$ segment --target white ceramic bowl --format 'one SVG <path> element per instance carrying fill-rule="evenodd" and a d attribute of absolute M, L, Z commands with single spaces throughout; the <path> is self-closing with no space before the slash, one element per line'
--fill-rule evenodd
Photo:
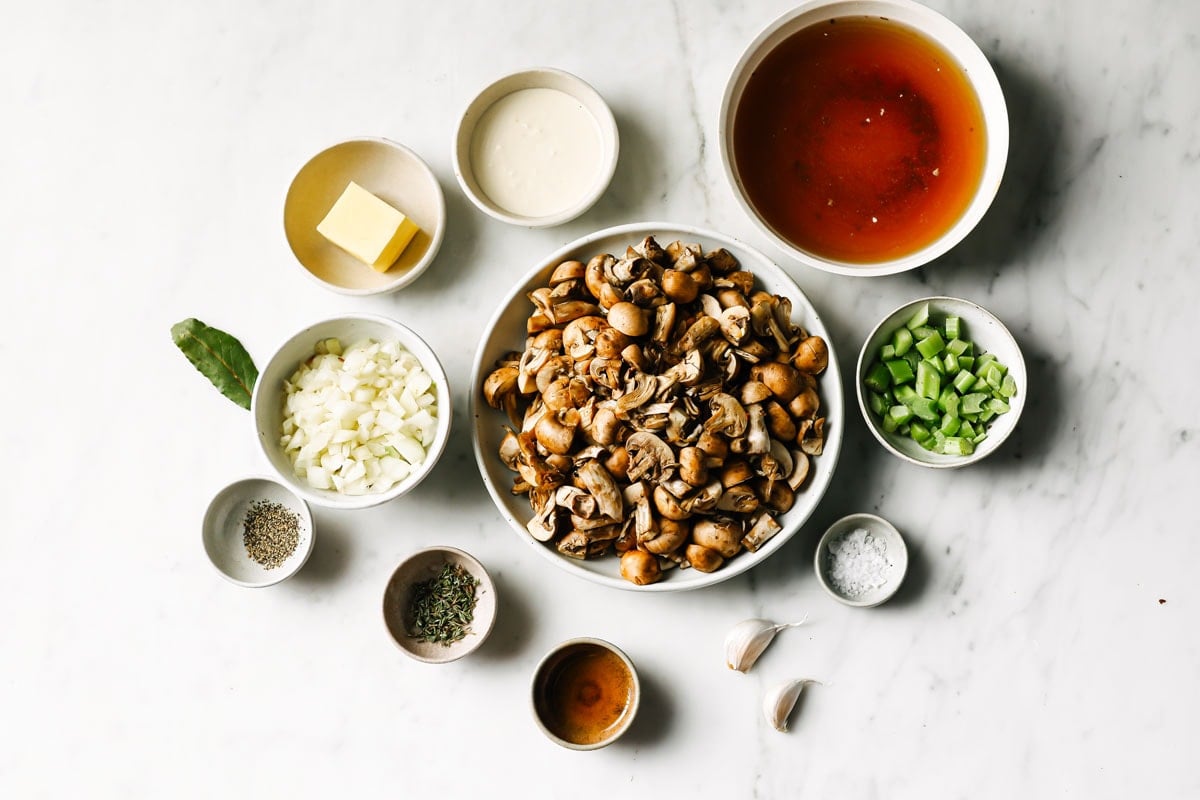
<path fill-rule="evenodd" d="M 439 664 L 454 661 L 476 650 L 491 633 L 497 614 L 497 600 L 494 582 L 482 564 L 467 552 L 451 547 L 431 547 L 416 552 L 398 565 L 387 584 L 383 599 L 383 616 L 386 627 L 393 640 L 405 654 L 421 662 Z M 418 640 L 409 635 L 406 613 L 416 584 L 433 579 L 447 562 L 460 566 L 480 582 L 476 588 L 476 601 L 469 632 L 461 640 L 449 644 L 433 643 Z"/>
<path fill-rule="evenodd" d="M 821 586 L 835 600 L 853 607 L 875 607 L 887 601 L 896 593 L 903 581 L 908 565 L 907 547 L 900 533 L 890 522 L 872 514 L 858 513 L 841 518 L 828 528 L 819 541 L 814 559 L 814 567 Z M 881 585 L 860 595 L 851 597 L 839 591 L 829 578 L 829 546 L 831 542 L 857 529 L 864 529 L 873 536 L 883 541 L 886 546 L 885 554 L 889 564 L 886 581 Z"/>
<path fill-rule="evenodd" d="M 618 159 L 619 147 L 618 129 L 611 111 L 603 99 L 589 84 L 572 74 L 553 68 L 534 68 L 503 76 L 486 87 L 469 104 L 459 122 L 454 141 L 453 160 L 456 178 L 467 197 L 484 213 L 504 223 L 532 228 L 548 227 L 564 223 L 583 214 L 602 196 L 613 176 Z M 574 204 L 555 213 L 534 217 L 517 214 L 495 203 L 481 188 L 472 164 L 471 151 L 477 123 L 493 104 L 514 92 L 535 88 L 553 89 L 564 93 L 581 103 L 595 121 L 600 138 L 602 151 L 592 185 Z"/>
<path fill-rule="evenodd" d="M 938 296 L 918 299 L 901 306 L 885 317 L 870 334 L 860 352 L 856 368 L 856 393 L 860 410 L 875 438 L 888 450 L 901 459 L 921 466 L 935 468 L 954 468 L 976 463 L 998 449 L 1016 426 L 1024 407 L 1028 386 L 1028 377 L 1022 353 L 1015 339 L 1001 321 L 984 308 L 967 300 Z M 957 456 L 934 453 L 926 450 L 910 437 L 885 431 L 868 406 L 864 378 L 883 345 L 890 342 L 893 332 L 906 323 L 922 303 L 929 303 L 931 319 L 943 318 L 948 315 L 958 316 L 962 320 L 964 338 L 973 342 L 975 353 L 990 352 L 1008 368 L 1017 385 L 1017 394 L 1009 400 L 1010 412 L 994 417 L 984 439 L 970 456 Z"/>
<path fill-rule="evenodd" d="M 285 341 L 271 357 L 259 376 L 253 395 L 251 411 L 259 446 L 279 478 L 298 494 L 317 505 L 342 509 L 356 509 L 374 506 L 406 494 L 418 485 L 432 469 L 441 455 L 448 440 L 452 418 L 452 404 L 449 384 L 438 358 L 420 336 L 404 325 L 387 317 L 365 314 L 351 314 L 320 321 L 308 326 Z M 386 492 L 353 496 L 327 490 L 313 488 L 294 474 L 288 457 L 279 443 L 283 419 L 284 383 L 304 361 L 313 355 L 318 341 L 337 337 L 345 347 L 364 339 L 397 341 L 416 357 L 435 382 L 437 399 L 438 423 L 434 440 L 427 450 L 425 462 L 413 469 L 409 476 Z"/>
<path fill-rule="evenodd" d="M 249 588 L 266 587 L 280 582 L 295 574 L 307 561 L 313 549 L 314 527 L 310 509 L 302 498 L 282 484 L 265 477 L 251 477 L 238 480 L 223 488 L 209 504 L 202 525 L 203 544 L 209 560 L 222 576 L 234 584 Z M 268 570 L 248 555 L 244 542 L 244 520 L 252 505 L 259 501 L 278 503 L 299 517 L 299 539 L 295 552 L 280 565 Z"/>
<path fill-rule="evenodd" d="M 892 274 L 918 267 L 944 254 L 964 238 L 980 222 L 998 190 L 1006 164 L 1009 141 L 1009 123 L 1005 99 L 993 69 L 975 42 L 951 21 L 931 9 L 910 0 L 813 0 L 788 11 L 766 27 L 749 45 L 734 68 L 726 88 L 720 113 L 718 137 L 724 169 L 737 199 L 756 226 L 779 248 L 804 264 L 829 272 L 854 276 L 872 276 Z M 884 18 L 914 29 L 940 44 L 960 64 L 979 99 L 987 132 L 986 152 L 982 177 L 973 199 L 961 217 L 944 235 L 921 250 L 901 258 L 867 264 L 830 259 L 806 250 L 785 238 L 758 214 L 744 187 L 733 154 L 734 120 L 747 82 L 766 56 L 787 38 L 801 30 L 832 19 L 863 16 Z"/>
<path fill-rule="evenodd" d="M 611 643 L 601 639 L 588 637 L 580 637 L 561 642 L 545 655 L 536 667 L 532 682 L 531 705 L 535 721 L 541 731 L 553 742 L 567 749 L 582 751 L 596 750 L 612 744 L 628 730 L 636 716 L 640 705 L 641 693 L 640 681 L 634 664 L 622 650 Z M 548 691 L 556 679 L 555 672 L 561 663 L 572 656 L 586 655 L 588 650 L 603 650 L 615 655 L 629 673 L 629 695 L 623 713 L 604 739 L 589 743 L 580 743 L 563 738 L 554 731 Z"/>
<path fill-rule="evenodd" d="M 444 195 L 436 177 L 426 163 L 408 147 L 385 139 L 361 138 L 336 144 L 317 154 L 302 167 L 291 183 L 285 200 L 284 213 L 285 236 L 295 256 L 308 275 L 326 288 L 347 295 L 374 295 L 397 291 L 415 281 L 433 261 L 443 240 L 446 226 L 446 213 Z M 380 273 L 331 243 L 316 230 L 318 225 L 352 180 L 409 217 L 419 226 L 420 230 L 387 272 Z"/>
<path fill-rule="evenodd" d="M 496 505 L 519 538 L 560 569 L 610 587 L 645 592 L 667 592 L 707 587 L 741 574 L 777 551 L 808 519 L 829 486 L 841 449 L 844 420 L 842 384 L 836 355 L 828 330 L 815 309 L 791 277 L 758 251 L 737 240 L 702 228 L 659 222 L 620 225 L 582 237 L 537 262 L 500 303 L 485 330 L 474 361 L 470 391 L 473 447 L 481 476 Z M 487 406 L 481 395 L 482 383 L 503 353 L 524 348 L 526 320 L 532 308 L 525 295 L 534 288 L 545 285 L 551 271 L 564 260 L 577 259 L 586 263 L 595 253 L 624 253 L 626 246 L 640 242 L 647 235 L 654 235 L 663 246 L 677 239 L 700 243 L 707 250 L 724 247 L 738 258 L 743 268 L 754 272 L 760 285 L 771 293 L 789 297 L 793 304 L 793 321 L 825 339 L 829 349 L 829 366 L 818 382 L 823 414 L 828 419 L 823 455 L 811 459 L 812 471 L 792 509 L 778 519 L 783 529 L 755 553 L 742 552 L 712 574 L 691 570 L 669 569 L 661 581 L 639 587 L 619 577 L 619 559 L 614 556 L 579 561 L 562 556 L 551 547 L 533 539 L 525 528 L 532 515 L 526 496 L 511 494 L 513 474 L 501 462 L 497 453 L 509 419 L 502 413 Z"/>

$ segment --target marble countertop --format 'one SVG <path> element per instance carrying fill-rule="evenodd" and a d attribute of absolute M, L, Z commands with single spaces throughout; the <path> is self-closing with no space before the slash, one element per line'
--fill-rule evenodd
<path fill-rule="evenodd" d="M 930 0 L 976 39 L 995 66 L 1011 110 L 1012 148 L 1001 194 L 976 232 L 936 264 L 892 278 L 852 279 L 814 272 L 775 252 L 740 210 L 723 176 L 715 140 L 721 92 L 732 65 L 757 31 L 793 4 L 784 0 L 706 3 L 633 2 L 77 3 L 55 0 L 8 9 L 0 35 L 0 183 L 4 481 L 0 481 L 0 795 L 7 797 L 419 796 L 576 797 L 1199 797 L 1200 655 L 1197 579 L 1200 545 L 1192 502 L 1200 481 L 1200 375 L 1194 361 L 1200 239 L 1200 6 L 1185 0 L 1138 3 Z M 985 463 L 949 474 L 908 466 L 881 450 L 850 407 L 836 483 L 799 535 L 754 571 L 705 591 L 644 597 L 589 584 L 550 566 L 508 530 L 477 477 L 465 420 L 470 360 L 494 302 L 542 256 L 588 231 L 647 218 L 713 227 L 760 247 L 790 271 L 827 320 L 844 371 L 877 319 L 904 300 L 937 292 L 975 299 L 1002 318 L 1021 340 L 1030 373 L 1028 408 L 1012 441 Z M 199 520 L 212 493 L 238 475 L 265 472 L 246 413 L 216 394 L 170 344 L 169 326 L 191 315 L 236 334 L 261 363 L 283 338 L 312 320 L 345 310 L 390 314 L 417 329 L 440 355 L 454 387 L 458 426 L 436 471 L 404 500 L 353 514 L 318 510 L 315 554 L 300 575 L 270 590 L 246 591 L 219 579 L 200 548 Z M 454 124 L 473 93 L 497 75 L 530 65 L 555 65 L 589 80 L 611 103 L 621 132 L 621 159 L 608 194 L 580 220 L 549 230 L 513 229 L 479 214 L 456 187 L 449 157 Z M 301 275 L 282 236 L 281 205 L 290 177 L 309 156 L 331 143 L 364 134 L 401 140 L 429 160 L 446 193 L 450 228 L 437 262 L 418 282 L 394 296 L 360 299 L 332 295 Z M 378 609 L 386 577 L 407 553 L 437 542 L 466 548 L 493 570 L 503 604 L 495 632 L 477 654 L 447 667 L 408 661 L 387 638 Z M 585 755 L 557 749 L 534 726 L 527 699 L 531 668 L 553 643 L 582 634 L 616 641 L 638 664 L 646 693 L 636 726 L 617 745 Z M 883 514 L 907 535 L 913 566 L 899 597 L 874 611 L 842 607 L 824 596 L 810 569 L 815 538 L 834 519 L 856 510 Z M 808 614 L 807 626 L 784 633 L 748 677 L 725 669 L 721 644 L 729 626 L 751 615 L 790 621 Z M 819 677 L 786 736 L 767 728 L 758 710 L 764 688 L 788 677 Z"/>

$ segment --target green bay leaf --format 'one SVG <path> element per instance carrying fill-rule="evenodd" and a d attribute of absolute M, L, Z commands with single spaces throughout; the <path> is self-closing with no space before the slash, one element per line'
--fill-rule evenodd
<path fill-rule="evenodd" d="M 189 318 L 171 327 L 172 339 L 188 359 L 223 395 L 245 409 L 250 409 L 253 388 L 258 376 L 258 371 L 252 359 L 240 342 L 231 335 L 193 318 Z"/>

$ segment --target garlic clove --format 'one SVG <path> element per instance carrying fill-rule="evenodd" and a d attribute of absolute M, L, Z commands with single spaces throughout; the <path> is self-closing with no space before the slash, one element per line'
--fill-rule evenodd
<path fill-rule="evenodd" d="M 786 628 L 799 626 L 806 621 L 806 617 L 798 622 L 793 623 L 777 624 L 769 620 L 756 618 L 744 620 L 733 627 L 727 635 L 725 642 L 725 651 L 727 666 L 731 669 L 745 673 L 749 671 L 774 638 L 777 633 Z"/>
<path fill-rule="evenodd" d="M 779 684 L 766 692 L 763 703 L 763 712 L 768 722 L 777 730 L 783 732 L 788 732 L 788 719 L 796 704 L 805 685 L 810 684 L 818 684 L 822 682 L 812 679 L 798 679 Z"/>

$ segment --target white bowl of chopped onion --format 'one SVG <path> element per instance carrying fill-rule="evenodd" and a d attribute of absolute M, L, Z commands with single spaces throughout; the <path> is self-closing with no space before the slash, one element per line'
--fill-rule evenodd
<path fill-rule="evenodd" d="M 275 471 L 285 483 L 310 502 L 327 507 L 347 509 L 371 507 L 408 493 L 426 477 L 443 451 L 450 432 L 452 409 L 448 380 L 435 354 L 413 330 L 384 316 L 352 314 L 316 322 L 286 340 L 272 356 L 257 381 L 252 402 L 252 414 L 260 447 Z"/>

